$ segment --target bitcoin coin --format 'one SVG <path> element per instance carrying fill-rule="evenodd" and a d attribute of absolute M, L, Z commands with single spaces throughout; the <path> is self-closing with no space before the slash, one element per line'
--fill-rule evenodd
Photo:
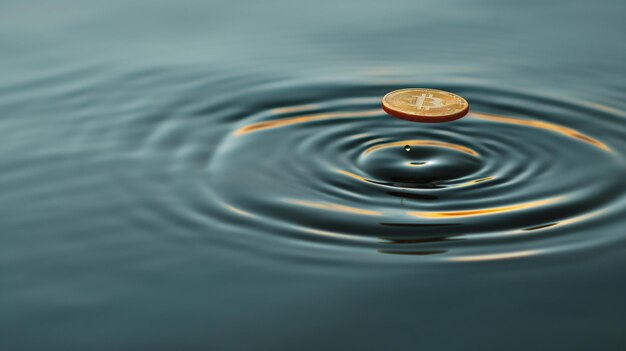
<path fill-rule="evenodd" d="M 469 104 L 465 99 L 459 96 L 448 92 L 435 89 L 415 88 L 409 88 L 392 91 L 384 96 L 382 100 L 382 107 L 385 112 L 391 116 L 410 121 L 429 123 L 436 123 L 447 122 L 459 119 L 467 114 L 469 109 Z"/>

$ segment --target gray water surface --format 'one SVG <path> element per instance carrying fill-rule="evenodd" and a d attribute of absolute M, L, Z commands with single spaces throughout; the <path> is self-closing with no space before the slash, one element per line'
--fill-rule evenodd
<path fill-rule="evenodd" d="M 4 1 L 0 6 L 0 220 L 0 350 L 623 350 L 626 346 L 626 184 L 626 44 L 625 1 L 275 1 Z M 408 87 L 428 87 L 456 92 L 470 101 L 470 115 L 453 123 L 425 125 L 390 118 L 380 108 L 380 98 L 388 91 Z"/>

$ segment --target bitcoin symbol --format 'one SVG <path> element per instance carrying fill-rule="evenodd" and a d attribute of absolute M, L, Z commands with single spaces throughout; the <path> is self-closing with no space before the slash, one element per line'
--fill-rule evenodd
<path fill-rule="evenodd" d="M 423 93 L 416 97 L 415 105 L 417 109 L 421 110 L 425 110 L 427 111 L 431 108 L 439 108 L 444 106 L 442 99 L 435 97 L 430 93 Z"/>

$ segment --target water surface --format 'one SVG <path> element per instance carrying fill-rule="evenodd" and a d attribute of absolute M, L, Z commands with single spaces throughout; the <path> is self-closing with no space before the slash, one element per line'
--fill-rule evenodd
<path fill-rule="evenodd" d="M 0 6 L 0 74 L 0 140 L 3 170 L 0 176 L 0 266 L 2 270 L 0 346 L 8 350 L 317 350 L 321 349 L 362 350 L 527 350 L 618 350 L 626 344 L 625 267 L 626 154 L 625 47 L 622 43 L 624 3 L 617 1 L 502 2 L 498 1 L 287 2 L 111 1 L 103 3 L 68 0 L 54 3 L 9 1 Z M 389 118 L 380 108 L 380 99 L 387 91 L 406 87 L 428 87 L 456 92 L 470 101 L 471 113 L 461 120 L 435 126 Z"/>

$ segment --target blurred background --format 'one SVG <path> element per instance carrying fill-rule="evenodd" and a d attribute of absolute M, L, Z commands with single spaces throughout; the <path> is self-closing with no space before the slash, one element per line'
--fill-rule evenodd
<path fill-rule="evenodd" d="M 626 1 L 494 1 L 400 1 L 171 1 L 3 0 L 0 6 L 0 202 L 0 350 L 459 350 L 618 350 L 626 348 L 625 220 L 626 48 L 624 44 Z M 446 125 L 419 125 L 386 117 L 378 105 L 385 92 L 406 87 L 430 87 L 456 92 L 470 101 L 470 116 Z"/>

